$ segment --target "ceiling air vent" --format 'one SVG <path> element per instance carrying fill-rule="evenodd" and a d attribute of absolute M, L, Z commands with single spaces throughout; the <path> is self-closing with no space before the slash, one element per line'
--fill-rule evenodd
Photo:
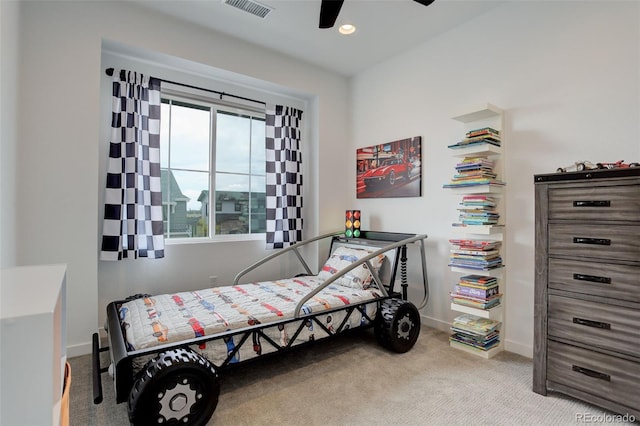
<path fill-rule="evenodd" d="M 259 3 L 252 0 L 224 0 L 225 4 L 232 6 L 261 18 L 265 18 L 267 14 L 273 10 L 273 8 Z"/>

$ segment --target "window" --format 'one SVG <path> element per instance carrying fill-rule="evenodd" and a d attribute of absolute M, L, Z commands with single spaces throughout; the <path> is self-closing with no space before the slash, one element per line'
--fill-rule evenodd
<path fill-rule="evenodd" d="M 265 112 L 254 111 L 247 108 L 225 105 L 209 100 L 163 95 L 161 117 L 161 174 L 165 238 L 171 239 L 186 238 L 213 238 L 217 235 L 265 233 L 266 228 L 265 199 Z"/>

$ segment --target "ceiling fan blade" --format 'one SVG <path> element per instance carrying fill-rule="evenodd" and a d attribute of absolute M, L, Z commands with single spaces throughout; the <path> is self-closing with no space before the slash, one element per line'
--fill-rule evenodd
<path fill-rule="evenodd" d="M 425 6 L 427 6 L 434 2 L 436 0 L 413 0 Z"/>
<path fill-rule="evenodd" d="M 333 27 L 338 16 L 341 8 L 343 4 L 344 0 L 322 0 L 321 4 L 319 22 L 319 28 L 329 28 Z"/>

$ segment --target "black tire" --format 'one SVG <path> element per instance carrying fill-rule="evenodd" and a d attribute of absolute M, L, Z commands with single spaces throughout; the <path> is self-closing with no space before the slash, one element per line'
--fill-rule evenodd
<path fill-rule="evenodd" d="M 395 173 L 394 171 L 390 171 L 388 180 L 389 184 L 389 185 L 393 186 L 395 184 L 396 176 L 395 178 Z"/>
<path fill-rule="evenodd" d="M 131 425 L 206 425 L 216 408 L 218 401 L 220 389 L 217 373 L 211 363 L 191 350 L 178 348 L 160 354 L 146 364 L 139 374 L 130 392 L 128 403 L 128 412 Z"/>
<path fill-rule="evenodd" d="M 399 299 L 388 299 L 383 301 L 377 314 L 374 327 L 376 337 L 379 343 L 384 347 L 397 353 L 404 353 L 409 351 L 415 344 L 419 336 L 421 323 L 419 311 L 411 302 Z"/>
<path fill-rule="evenodd" d="M 147 294 L 137 294 L 133 295 L 126 297 L 125 301 L 130 301 L 138 299 L 143 298 L 151 297 L 153 295 Z"/>

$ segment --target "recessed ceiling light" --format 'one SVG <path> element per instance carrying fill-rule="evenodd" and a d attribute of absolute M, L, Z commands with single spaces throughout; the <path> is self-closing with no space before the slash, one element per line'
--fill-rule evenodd
<path fill-rule="evenodd" d="M 350 24 L 344 24 L 339 27 L 339 31 L 341 34 L 348 35 L 353 33 L 356 31 L 356 27 L 354 25 Z"/>

